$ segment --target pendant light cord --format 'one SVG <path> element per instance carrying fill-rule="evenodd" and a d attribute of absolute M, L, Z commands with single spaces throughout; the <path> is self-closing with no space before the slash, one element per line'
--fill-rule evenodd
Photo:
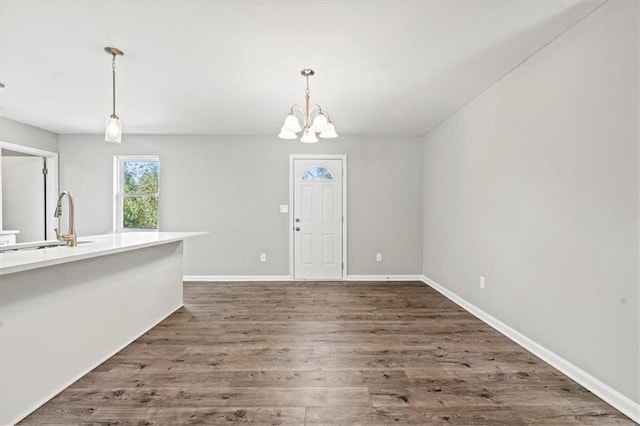
<path fill-rule="evenodd" d="M 112 61 L 112 87 L 113 110 L 112 117 L 116 117 L 116 87 L 115 89 L 116 81 L 116 75 L 115 66 L 116 56 L 117 55 L 113 54 Z"/>

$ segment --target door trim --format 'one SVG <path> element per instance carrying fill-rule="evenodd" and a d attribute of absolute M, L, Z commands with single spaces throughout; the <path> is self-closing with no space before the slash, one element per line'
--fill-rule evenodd
<path fill-rule="evenodd" d="M 342 216 L 343 220 L 342 225 L 342 262 L 343 264 L 341 281 L 347 276 L 348 267 L 347 258 L 347 199 L 347 155 L 343 154 L 290 154 L 289 161 L 289 215 L 288 219 L 289 223 L 289 277 L 292 282 L 294 278 L 295 255 L 294 250 L 294 188 L 295 184 L 294 179 L 294 160 L 311 160 L 315 159 L 320 160 L 342 160 Z"/>
<path fill-rule="evenodd" d="M 35 148 L 29 146 L 21 145 L 0 140 L 0 149 L 5 149 L 31 155 L 45 158 L 48 172 L 45 178 L 46 182 L 45 201 L 46 207 L 50 214 L 45 214 L 46 228 L 46 239 L 57 239 L 54 230 L 57 221 L 53 214 L 57 200 L 59 191 L 58 182 L 58 153 Z M 0 196 L 0 230 L 2 226 L 1 220 L 2 216 L 2 201 Z M 0 164 L 0 194 L 1 192 L 2 176 Z"/>

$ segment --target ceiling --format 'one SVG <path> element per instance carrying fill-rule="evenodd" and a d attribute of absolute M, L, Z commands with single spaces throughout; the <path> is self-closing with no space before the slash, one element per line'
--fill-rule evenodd
<path fill-rule="evenodd" d="M 496 0 L 442 1 L 298 1 L 112 0 L 48 0 L 44 1 L 0 0 L 0 81 L 7 86 L 0 90 L 0 115 L 61 134 L 102 133 L 111 108 L 111 57 L 104 52 L 104 46 L 115 46 L 126 53 L 117 59 L 117 114 L 122 118 L 124 134 L 276 135 L 292 103 L 303 103 L 305 82 L 299 70 L 309 67 L 317 72 L 311 80 L 311 102 L 323 105 L 341 135 L 388 135 L 421 136 L 600 5 L 603 1 L 500 1 Z"/>

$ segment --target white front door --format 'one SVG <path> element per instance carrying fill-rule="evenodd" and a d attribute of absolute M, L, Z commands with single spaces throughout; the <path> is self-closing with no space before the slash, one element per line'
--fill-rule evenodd
<path fill-rule="evenodd" d="M 331 279 L 338 280 L 343 278 L 343 159 L 301 159 L 293 158 L 293 244 L 294 264 L 293 279 L 320 280 Z"/>

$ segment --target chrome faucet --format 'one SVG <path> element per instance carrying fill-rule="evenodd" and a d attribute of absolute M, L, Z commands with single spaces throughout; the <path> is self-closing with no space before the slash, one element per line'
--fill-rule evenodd
<path fill-rule="evenodd" d="M 60 193 L 54 215 L 54 217 L 58 219 L 58 228 L 55 228 L 55 231 L 57 239 L 66 243 L 67 246 L 74 247 L 77 245 L 75 229 L 74 228 L 74 201 L 72 195 L 68 191 L 64 191 Z M 69 211 L 69 229 L 67 234 L 60 234 L 58 230 L 60 226 L 60 218 L 62 215 L 62 200 L 65 195 L 68 197 Z"/>

